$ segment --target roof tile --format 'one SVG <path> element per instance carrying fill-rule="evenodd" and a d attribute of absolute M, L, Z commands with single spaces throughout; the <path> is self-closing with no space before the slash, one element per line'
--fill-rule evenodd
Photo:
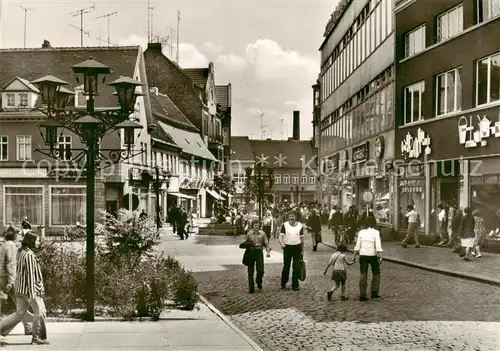
<path fill-rule="evenodd" d="M 253 161 L 255 157 L 253 153 L 252 147 L 249 138 L 246 136 L 235 136 L 231 138 L 231 149 L 232 153 L 231 160 L 248 161 Z"/>
<path fill-rule="evenodd" d="M 209 68 L 184 68 L 183 70 L 195 84 L 204 89 L 206 88 L 209 72 Z"/>
<path fill-rule="evenodd" d="M 155 119 L 161 119 L 168 120 L 168 122 L 172 122 L 179 127 L 193 131 L 199 132 L 195 125 L 185 117 L 185 116 L 172 101 L 167 95 L 159 93 L 150 92 L 149 94 L 151 103 L 152 113 Z"/>
<path fill-rule="evenodd" d="M 227 85 L 216 85 L 215 87 L 216 103 L 221 106 L 220 107 L 222 111 L 227 111 L 230 106 L 230 86 L 229 84 Z"/>

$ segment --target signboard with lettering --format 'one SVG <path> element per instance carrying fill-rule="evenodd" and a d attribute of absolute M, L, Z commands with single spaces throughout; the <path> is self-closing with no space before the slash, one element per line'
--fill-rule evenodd
<path fill-rule="evenodd" d="M 425 184 L 425 179 L 400 179 L 399 181 L 399 185 L 400 193 L 422 193 L 424 192 Z"/>
<path fill-rule="evenodd" d="M 355 163 L 361 163 L 367 161 L 369 157 L 369 142 L 366 142 L 352 149 L 352 162 Z"/>
<path fill-rule="evenodd" d="M 141 174 L 141 172 L 139 168 L 132 168 L 130 171 L 130 176 L 132 180 L 140 180 L 142 179 Z"/>

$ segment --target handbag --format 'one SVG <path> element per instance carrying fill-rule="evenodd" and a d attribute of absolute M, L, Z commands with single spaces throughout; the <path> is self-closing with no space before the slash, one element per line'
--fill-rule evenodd
<path fill-rule="evenodd" d="M 253 247 L 254 246 L 252 241 L 248 239 L 246 240 L 242 243 L 239 246 L 240 249 L 248 249 Z"/>
<path fill-rule="evenodd" d="M 306 278 L 307 273 L 306 270 L 306 265 L 304 260 L 303 259 L 303 255 L 300 260 L 300 266 L 301 266 L 300 270 L 300 274 L 299 279 L 300 281 L 304 281 Z"/>
<path fill-rule="evenodd" d="M 316 234 L 315 232 L 315 237 L 316 243 L 322 243 L 322 237 L 321 232 L 317 232 Z"/>

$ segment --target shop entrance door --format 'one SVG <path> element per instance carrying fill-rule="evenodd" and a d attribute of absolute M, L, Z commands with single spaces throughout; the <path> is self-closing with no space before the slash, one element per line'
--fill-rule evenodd
<path fill-rule="evenodd" d="M 359 211 L 360 210 L 365 209 L 365 204 L 363 201 L 362 196 L 364 192 L 370 189 L 370 179 L 368 178 L 361 178 L 356 180 L 356 193 L 355 191 L 356 196 L 356 205 Z"/>

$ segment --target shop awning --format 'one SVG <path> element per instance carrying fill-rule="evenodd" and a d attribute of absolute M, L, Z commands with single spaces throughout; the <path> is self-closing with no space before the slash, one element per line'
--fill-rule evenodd
<path fill-rule="evenodd" d="M 196 198 L 196 197 L 188 195 L 181 193 L 177 193 L 169 192 L 168 195 L 170 195 L 185 199 L 195 200 Z"/>
<path fill-rule="evenodd" d="M 212 190 L 208 189 L 206 189 L 207 194 L 208 193 L 217 200 L 220 200 L 221 201 L 225 199 L 216 192 Z"/>

